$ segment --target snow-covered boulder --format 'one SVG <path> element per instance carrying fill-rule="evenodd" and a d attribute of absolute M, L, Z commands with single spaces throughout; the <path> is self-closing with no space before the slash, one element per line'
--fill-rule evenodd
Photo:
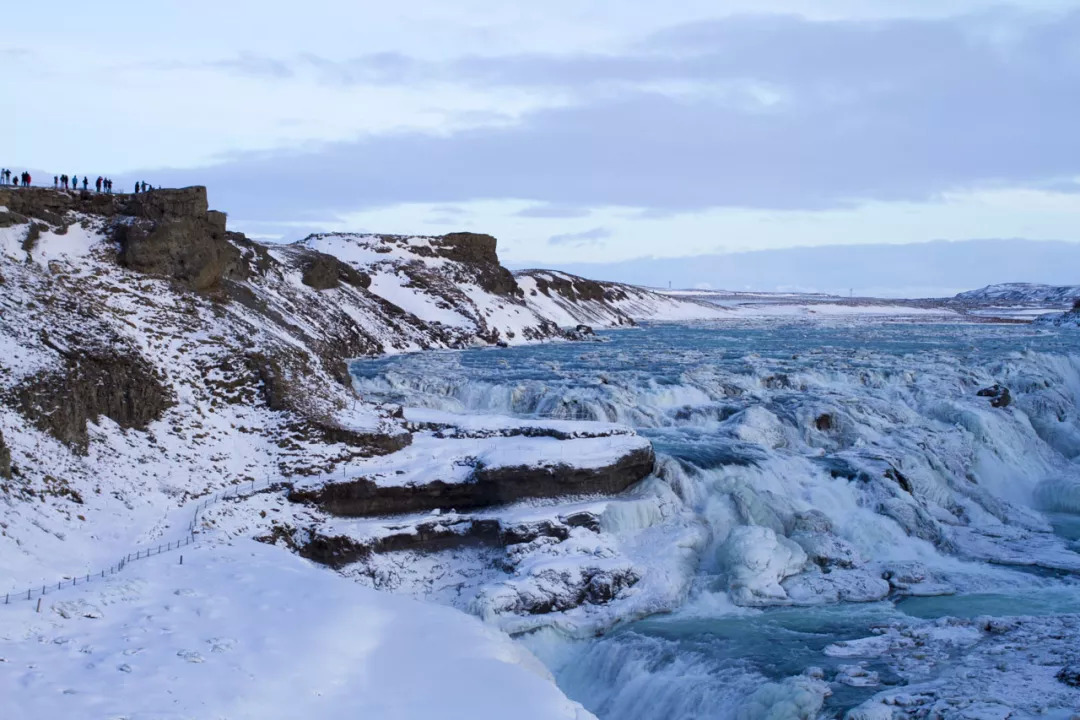
<path fill-rule="evenodd" d="M 802 571 L 808 562 L 807 555 L 798 544 L 766 527 L 756 526 L 739 526 L 732 530 L 718 552 L 720 563 L 728 578 L 728 588 L 734 601 L 742 605 L 788 604 L 790 600 L 787 593 L 780 583 L 785 579 Z"/>

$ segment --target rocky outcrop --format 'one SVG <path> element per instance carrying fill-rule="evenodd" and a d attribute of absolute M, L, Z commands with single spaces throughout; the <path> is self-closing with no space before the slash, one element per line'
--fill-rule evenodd
<path fill-rule="evenodd" d="M 130 196 L 123 213 L 135 220 L 117 224 L 115 236 L 121 247 L 121 263 L 136 271 L 173 278 L 193 290 L 204 291 L 218 287 L 223 280 L 242 280 L 248 276 L 248 269 L 238 248 L 228 241 L 225 214 L 208 210 L 205 187 L 195 187 L 178 190 L 159 190 Z"/>
<path fill-rule="evenodd" d="M 255 539 L 269 543 L 284 542 L 306 558 L 338 569 L 376 554 L 401 551 L 434 552 L 470 547 L 504 548 L 534 542 L 543 538 L 565 541 L 576 527 L 583 527 L 595 533 L 599 528 L 599 518 L 587 513 L 578 513 L 569 516 L 525 522 L 511 522 L 498 518 L 481 518 L 453 515 L 404 523 L 390 532 L 370 538 L 357 538 L 342 534 L 330 534 L 315 528 L 300 531 L 281 525 L 275 525 L 270 533 Z"/>
<path fill-rule="evenodd" d="M 4 442 L 2 431 L 0 431 L 0 478 L 7 479 L 11 479 L 12 474 L 11 461 L 11 455 L 10 450 Z"/>
<path fill-rule="evenodd" d="M 248 271 L 239 251 L 227 238 L 225 214 L 208 210 L 206 187 L 198 186 L 178 189 L 164 189 L 129 195 L 115 195 L 74 191 L 68 192 L 39 188 L 0 190 L 0 205 L 9 208 L 0 222 L 10 224 L 18 216 L 44 222 L 30 226 L 34 237 L 27 237 L 28 253 L 43 227 L 63 228 L 73 220 L 71 213 L 107 218 L 113 236 L 120 245 L 120 263 L 136 271 L 169 277 L 194 290 L 205 291 L 217 288 L 224 279 L 245 279 Z"/>
<path fill-rule="evenodd" d="M 347 264 L 330 255 L 311 250 L 309 255 L 301 260 L 302 280 L 304 284 L 317 290 L 322 290 L 340 287 L 342 283 L 361 288 L 368 288 L 371 283 L 370 276 L 353 268 Z"/>
<path fill-rule="evenodd" d="M 596 494 L 609 495 L 620 493 L 649 475 L 654 468 L 655 456 L 650 445 L 628 453 L 612 464 L 597 468 L 586 468 L 567 465 L 506 467 L 487 468 L 482 466 L 476 467 L 469 481 L 448 483 L 438 480 L 422 485 L 382 485 L 365 478 L 327 484 L 315 489 L 294 490 L 290 495 L 291 501 L 312 502 L 333 515 L 359 517 L 410 513 L 442 509 L 465 510 L 502 505 L 530 498 L 548 498 Z"/>
<path fill-rule="evenodd" d="M 520 295 L 520 291 L 512 273 L 501 265 L 496 252 L 497 240 L 492 235 L 464 232 L 445 234 L 431 243 L 436 255 L 455 261 L 475 266 L 477 270 L 476 280 L 481 287 L 494 294 L 504 296 Z"/>
<path fill-rule="evenodd" d="M 576 302 L 580 300 L 589 301 L 616 301 L 625 299 L 626 295 L 624 291 L 615 286 L 606 286 L 599 282 L 565 274 L 553 274 L 535 275 L 537 290 L 546 295 L 557 294 L 572 302 Z"/>
<path fill-rule="evenodd" d="M 110 418 L 123 428 L 144 429 L 173 403 L 156 369 L 135 353 L 115 352 L 101 348 L 71 349 L 54 346 L 62 353 L 65 362 L 62 370 L 33 376 L 16 386 L 10 393 L 14 405 L 37 427 L 78 451 L 85 452 L 88 441 L 87 423 L 103 416 Z"/>

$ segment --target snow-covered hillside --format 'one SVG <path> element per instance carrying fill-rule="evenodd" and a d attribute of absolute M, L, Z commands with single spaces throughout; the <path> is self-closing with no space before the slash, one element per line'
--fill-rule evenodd
<path fill-rule="evenodd" d="M 543 270 L 526 270 L 516 274 L 517 282 L 524 294 L 525 301 L 538 314 L 552 319 L 561 326 L 580 324 L 604 326 L 617 326 L 632 321 L 683 321 L 723 317 L 725 313 L 716 306 L 692 299 L 669 296 L 648 289 L 618 283 L 594 281 L 562 272 Z"/>
<path fill-rule="evenodd" d="M 231 544 L 208 545 L 186 552 L 181 566 L 175 556 L 157 557 L 52 603 L 39 615 L 31 602 L 0 609 L 0 694 L 5 718 L 234 718 L 343 720 L 357 718 L 517 718 L 532 720 L 587 720 L 593 716 L 559 692 L 546 668 L 523 647 L 461 612 L 365 589 L 281 550 L 244 539 Z"/>
<path fill-rule="evenodd" d="M 499 264 L 494 237 L 469 233 L 456 233 L 443 236 L 412 236 L 345 234 L 316 234 L 297 244 L 274 250 L 284 256 L 313 251 L 334 256 L 370 278 L 368 291 L 433 326 L 445 329 L 457 341 L 518 344 L 559 335 L 558 328 L 593 327 L 621 327 L 639 321 L 675 321 L 719 317 L 724 314 L 718 308 L 691 300 L 673 298 L 642 288 L 610 282 L 597 282 L 555 271 L 529 270 L 513 275 Z"/>
<path fill-rule="evenodd" d="M 362 356 L 576 337 L 526 303 L 512 275 L 497 263 L 494 239 L 474 234 L 412 239 L 394 236 L 315 236 L 292 246 L 261 245 L 227 229 L 225 214 L 208 210 L 205 188 L 186 188 L 123 197 L 40 189 L 0 191 L 0 593 L 30 592 L 44 602 L 34 624 L 0 623 L 0 653 L 22 691 L 5 692 L 25 716 L 143 714 L 168 691 L 166 679 L 194 683 L 198 678 L 169 664 L 204 655 L 210 635 L 174 649 L 167 642 L 120 648 L 123 636 L 164 631 L 147 616 L 169 611 L 195 618 L 211 603 L 219 608 L 221 628 L 251 611 L 269 627 L 299 622 L 299 608 L 315 606 L 300 591 L 280 608 L 248 606 L 240 594 L 320 574 L 346 589 L 312 594 L 368 609 L 379 624 L 325 630 L 356 630 L 355 647 L 325 646 L 268 652 L 241 628 L 230 642 L 248 649 L 214 671 L 212 697 L 182 700 L 168 711 L 201 716 L 240 711 L 228 703 L 239 682 L 289 674 L 322 651 L 324 668 L 353 666 L 362 654 L 373 662 L 404 663 L 416 645 L 388 643 L 382 632 L 416 621 L 436 649 L 430 662 L 455 666 L 458 642 L 494 678 L 507 666 L 504 701 L 536 697 L 535 717 L 588 717 L 543 678 L 537 691 L 527 656 L 496 631 L 485 631 L 457 611 L 421 610 L 353 588 L 353 583 L 292 557 L 289 543 L 252 548 L 254 535 L 271 530 L 267 543 L 280 539 L 270 519 L 322 511 L 284 496 L 295 486 L 312 493 L 332 478 L 372 489 L 385 512 L 403 512 L 450 486 L 472 491 L 475 507 L 497 507 L 509 498 L 620 491 L 652 471 L 651 445 L 625 428 L 504 426 L 497 431 L 461 429 L 458 443 L 444 438 L 458 431 L 447 420 L 404 418 L 400 408 L 366 403 L 353 389 L 345 361 Z M 208 544 L 237 537 L 237 545 L 184 587 L 169 588 L 156 564 L 72 587 L 72 580 L 111 566 L 135 549 L 186 538 L 194 507 L 220 489 L 250 485 L 277 482 L 267 494 L 231 513 L 204 512 L 196 528 L 193 552 L 210 552 Z M 105 685 L 95 672 L 74 671 L 66 659 L 32 649 L 52 637 L 83 637 L 123 679 L 132 667 L 134 684 L 110 688 L 107 701 L 85 688 Z M 441 709 L 450 717 L 510 715 L 517 710 L 468 693 L 469 683 L 457 683 Z M 324 695 L 302 707 L 322 707 L 330 717 L 342 709 L 341 683 L 310 678 L 302 690 Z M 430 703 L 401 703 L 399 717 L 429 717 Z M 68 602 L 101 608 L 75 628 Z M 260 560 L 242 571 L 248 586 L 225 577 L 253 552 Z M 373 715 L 390 699 L 390 685 L 368 697 Z M 592 600 L 570 587 L 574 605 Z M 59 668 L 54 675 L 34 671 L 42 663 Z M 610 324 L 628 322 L 613 311 Z M 129 650 L 142 657 L 119 662 Z M 277 716 L 296 716 L 282 705 Z"/>
<path fill-rule="evenodd" d="M 1067 306 L 1080 297 L 1080 285 L 1072 286 L 1055 286 L 1027 283 L 1007 283 L 988 286 L 957 294 L 955 300 L 970 302 L 986 302 L 1051 306 Z"/>

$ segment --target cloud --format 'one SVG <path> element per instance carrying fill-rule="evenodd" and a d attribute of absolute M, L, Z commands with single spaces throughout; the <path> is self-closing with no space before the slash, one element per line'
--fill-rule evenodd
<path fill-rule="evenodd" d="M 570 233 L 555 235 L 548 239 L 548 243 L 554 245 L 575 245 L 577 246 L 597 243 L 611 236 L 611 232 L 607 229 L 602 227 L 597 227 L 589 230 L 576 233 Z"/>
<path fill-rule="evenodd" d="M 449 216 L 460 217 L 468 214 L 467 210 L 460 207 L 449 205 L 443 205 L 431 208 L 432 212 L 445 216 Z"/>
<path fill-rule="evenodd" d="M 518 217 L 535 218 L 580 218 L 589 216 L 592 212 L 587 208 L 570 205 L 559 205 L 547 203 L 547 204 L 536 205 L 522 209 L 514 214 Z"/>
<path fill-rule="evenodd" d="M 235 58 L 219 60 L 205 63 L 205 67 L 223 70 L 251 77 L 279 79 L 292 79 L 296 73 L 292 65 L 288 62 L 272 58 L 245 53 Z"/>
<path fill-rule="evenodd" d="M 653 216 L 721 207 L 814 210 L 853 206 L 869 201 L 932 201 L 946 192 L 1001 186 L 1037 186 L 1080 175 L 1080 136 L 1072 123 L 1080 109 L 1080 12 L 1049 19 L 1011 12 L 929 20 L 811 21 L 796 17 L 746 16 L 681 26 L 648 37 L 619 55 L 465 57 L 439 64 L 390 53 L 338 62 L 304 55 L 290 69 L 312 68 L 338 83 L 424 81 L 520 88 L 551 86 L 571 90 L 570 101 L 539 109 L 498 127 L 392 132 L 297 150 L 239 154 L 197 171 L 155 172 L 174 184 L 200 182 L 224 189 L 224 205 L 253 216 L 291 219 L 303 211 L 324 215 L 410 202 L 462 203 L 476 200 L 526 198 L 542 204 L 519 213 L 526 217 L 556 217 L 559 209 L 616 206 L 639 208 Z M 288 77 L 286 70 L 248 58 L 242 69 Z"/>
<path fill-rule="evenodd" d="M 554 263 L 547 257 L 542 266 L 596 279 L 618 281 L 654 287 L 710 287 L 728 290 L 756 290 L 779 291 L 795 288 L 807 291 L 873 296 L 942 297 L 994 283 L 1022 281 L 1060 285 L 1075 284 L 1073 269 L 1080 263 L 1080 242 L 1042 241 L 1018 239 L 988 239 L 960 241 L 940 241 L 904 244 L 872 244 L 791 248 L 738 253 L 697 255 L 674 258 L 642 257 L 623 261 L 590 263 Z M 521 267 L 536 267 L 535 263 L 520 263 Z"/>

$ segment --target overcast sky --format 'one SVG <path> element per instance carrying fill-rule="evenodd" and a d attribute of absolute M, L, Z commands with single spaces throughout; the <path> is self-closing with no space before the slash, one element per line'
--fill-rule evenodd
<path fill-rule="evenodd" d="M 224 1 L 109 0 L 105 2 L 7 2 L 0 51 L 0 165 L 48 174 L 111 174 L 127 187 L 137 178 L 159 185 L 207 184 L 214 205 L 230 213 L 231 224 L 257 237 L 293 239 L 316 229 L 435 234 L 464 229 L 496 234 L 504 260 L 517 263 L 594 262 L 801 246 L 989 238 L 1080 239 L 1080 2 L 1029 0 L 1013 6 L 967 0 L 678 0 L 566 0 Z"/>

